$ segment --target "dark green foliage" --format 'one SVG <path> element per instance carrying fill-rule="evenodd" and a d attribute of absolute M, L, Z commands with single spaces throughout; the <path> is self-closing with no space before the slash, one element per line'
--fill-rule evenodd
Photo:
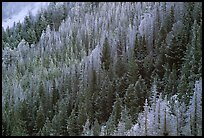
<path fill-rule="evenodd" d="M 202 53 L 201 49 L 199 48 L 201 45 L 200 41 L 201 37 L 200 32 L 199 34 L 200 26 L 199 28 L 196 20 L 193 25 L 191 30 L 193 34 L 193 35 L 191 38 L 191 42 L 189 43 L 188 44 L 186 48 L 185 55 L 183 58 L 184 61 L 181 68 L 181 73 L 179 81 L 182 83 L 178 87 L 179 94 L 180 96 L 185 95 L 182 97 L 187 97 L 186 94 L 192 94 L 193 87 L 195 80 L 198 80 L 201 73 L 199 70 L 202 66 L 199 65 L 201 65 Z M 185 99 L 184 102 L 188 103 L 189 100 Z"/>
<path fill-rule="evenodd" d="M 126 71 L 126 65 L 125 67 L 126 63 L 123 61 L 122 57 L 119 57 L 116 63 L 115 69 L 116 67 L 116 72 L 115 72 L 118 78 L 121 78 L 124 74 Z"/>
<path fill-rule="evenodd" d="M 113 109 L 111 114 L 107 122 L 106 123 L 106 131 L 107 135 L 111 135 L 111 133 L 113 133 L 116 128 L 118 123 L 119 123 L 121 115 L 120 114 L 122 110 L 122 101 L 118 95 L 116 95 L 116 100 L 113 105 Z"/>
<path fill-rule="evenodd" d="M 51 94 L 52 92 L 52 96 L 51 97 L 52 99 L 51 104 L 52 102 L 52 106 L 53 108 L 56 104 L 59 98 L 59 92 L 56 88 L 55 80 L 54 82 L 53 80 L 53 85 L 51 89 L 52 89 Z"/>
<path fill-rule="evenodd" d="M 82 132 L 83 128 L 83 126 L 85 123 L 87 118 L 86 113 L 86 109 L 83 102 L 81 100 L 79 107 L 77 108 L 79 108 L 78 112 L 77 121 L 79 132 Z"/>
<path fill-rule="evenodd" d="M 124 102 L 127 107 L 129 110 L 129 112 L 133 120 L 133 122 L 135 122 L 137 117 L 137 113 L 142 110 L 143 104 L 140 103 L 144 103 L 145 97 L 148 97 L 149 95 L 148 90 L 146 84 L 145 85 L 143 78 L 142 80 L 141 75 L 138 80 L 135 84 L 130 84 L 124 96 Z"/>
<path fill-rule="evenodd" d="M 177 78 L 178 80 L 177 76 L 176 72 L 177 72 L 174 65 L 173 64 L 173 68 L 172 71 L 168 70 L 169 66 L 168 68 L 168 65 L 165 73 L 166 73 L 164 76 L 164 92 L 170 96 L 171 96 L 177 93 L 177 86 L 178 88 L 177 84 L 178 86 Z"/>
<path fill-rule="evenodd" d="M 28 136 L 28 134 L 25 128 L 25 122 L 24 122 L 20 120 L 20 121 L 17 122 L 17 125 L 16 123 L 11 134 L 11 136 Z"/>
<path fill-rule="evenodd" d="M 52 134 L 52 129 L 51 131 L 52 128 L 51 123 L 48 117 L 47 119 L 46 117 L 46 121 L 43 127 L 41 132 L 42 134 L 40 135 L 45 136 L 51 136 Z"/>
<path fill-rule="evenodd" d="M 43 128 L 45 121 L 45 117 L 44 112 L 42 107 L 41 105 L 37 111 L 36 125 L 37 131 L 41 130 Z"/>
<path fill-rule="evenodd" d="M 134 83 L 138 80 L 139 76 L 139 67 L 137 63 L 135 58 L 133 57 L 128 61 L 127 74 L 127 80 L 129 84 L 133 84 Z"/>
<path fill-rule="evenodd" d="M 103 47 L 102 55 L 101 59 L 102 65 L 102 69 L 104 69 L 108 71 L 110 67 L 111 60 L 110 53 L 110 49 L 109 45 L 108 38 L 105 38 L 104 44 Z"/>
<path fill-rule="evenodd" d="M 113 108 L 111 116 L 112 116 L 113 120 L 112 120 L 115 127 L 116 127 L 119 122 L 121 115 L 120 114 L 122 110 L 122 101 L 120 97 L 118 96 L 120 95 L 116 95 L 116 100 L 113 105 Z"/>
<path fill-rule="evenodd" d="M 75 109 L 73 109 L 70 116 L 69 117 L 67 121 L 67 129 L 69 136 L 75 136 L 79 135 L 79 128 L 77 122 L 77 115 Z"/>
<path fill-rule="evenodd" d="M 166 23 L 167 21 L 167 29 L 166 27 L 167 32 L 170 32 L 175 21 L 174 16 L 174 10 L 173 5 L 170 10 L 169 15 L 167 18 Z"/>

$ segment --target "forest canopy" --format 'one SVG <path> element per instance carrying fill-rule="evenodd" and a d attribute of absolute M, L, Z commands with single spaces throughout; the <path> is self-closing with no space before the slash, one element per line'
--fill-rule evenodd
<path fill-rule="evenodd" d="M 106 135 L 129 136 L 140 136 L 147 135 L 165 136 L 169 135 L 176 136 L 202 136 L 202 2 L 196 2 L 84 2 L 80 3 L 74 2 L 50 2 L 47 8 L 39 10 L 36 16 L 30 14 L 24 18 L 24 23 L 14 23 L 13 27 L 4 29 L 2 26 L 2 135 L 7 136 L 13 135 L 17 136 L 71 136 L 86 135 L 102 136 Z"/>

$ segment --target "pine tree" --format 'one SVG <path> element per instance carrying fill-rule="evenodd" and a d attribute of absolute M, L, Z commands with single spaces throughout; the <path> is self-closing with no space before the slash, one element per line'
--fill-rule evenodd
<path fill-rule="evenodd" d="M 168 124 L 167 119 L 167 105 L 165 105 L 164 110 L 164 128 L 163 126 L 164 129 L 163 134 L 164 136 L 168 136 L 169 134 L 168 130 L 167 129 Z M 164 102 L 167 104 L 167 96 L 165 96 Z"/>
<path fill-rule="evenodd" d="M 93 132 L 93 136 L 99 136 L 101 130 L 99 129 L 101 129 L 97 119 L 95 119 L 93 127 L 92 126 Z"/>
<path fill-rule="evenodd" d="M 80 132 L 83 131 L 83 125 L 86 123 L 87 117 L 85 113 L 86 113 L 86 109 L 83 101 L 80 101 L 78 108 L 78 110 L 77 123 L 79 128 L 78 128 Z"/>
<path fill-rule="evenodd" d="M 76 121 L 77 117 L 75 109 L 72 109 L 71 115 L 69 117 L 67 121 L 67 130 L 69 134 L 69 136 L 74 136 L 79 135 L 79 133 L 77 121 L 77 119 Z"/>
<path fill-rule="evenodd" d="M 155 124 L 158 136 L 159 135 L 160 135 L 159 131 L 161 128 L 160 129 L 161 117 L 161 113 L 160 115 L 161 111 L 161 108 L 160 110 L 161 106 L 161 102 L 160 104 L 161 100 L 161 96 L 163 95 L 160 94 L 156 104 L 156 109 L 155 116 L 156 114 Z"/>
<path fill-rule="evenodd" d="M 148 118 L 148 109 L 149 111 L 148 107 L 147 98 L 145 101 L 144 111 L 145 119 L 145 134 L 147 137 L 148 133 L 148 121 L 147 123 L 148 119 L 147 116 Z"/>
<path fill-rule="evenodd" d="M 90 123 L 88 118 L 83 128 L 83 130 L 82 135 L 85 136 L 91 136 L 92 134 L 90 127 Z"/>
<path fill-rule="evenodd" d="M 104 69 L 108 71 L 110 67 L 111 62 L 110 49 L 109 45 L 108 38 L 105 38 L 103 47 L 101 61 L 102 65 L 102 69 Z"/>
<path fill-rule="evenodd" d="M 112 112 L 114 125 L 116 126 L 118 123 L 120 118 L 120 114 L 122 109 L 121 105 L 122 107 L 122 102 L 120 97 L 118 96 L 120 95 L 116 95 L 116 101 L 114 103 Z"/>
<path fill-rule="evenodd" d="M 25 26 L 25 30 L 23 31 L 27 32 L 30 27 L 31 29 L 32 22 L 30 16 L 26 16 L 24 22 Z"/>
<path fill-rule="evenodd" d="M 133 55 L 130 60 L 128 62 L 127 75 L 128 83 L 131 84 L 135 83 L 135 81 L 137 81 L 139 77 L 139 68 L 135 59 Z"/>
<path fill-rule="evenodd" d="M 106 123 L 106 135 L 111 135 L 117 127 L 118 124 L 120 120 L 121 114 L 120 114 L 122 110 L 122 103 L 121 99 L 117 94 L 116 96 L 116 100 L 113 105 L 113 109 L 111 114 L 107 122 Z"/>
<path fill-rule="evenodd" d="M 186 118 L 186 114 L 185 116 L 186 112 L 186 107 L 184 102 L 180 103 L 178 100 L 178 99 L 175 100 L 176 104 L 174 104 L 175 106 L 174 110 L 176 115 L 176 134 L 177 136 L 186 135 L 182 133 L 182 129 L 184 128 L 186 124 L 185 120 Z"/>
<path fill-rule="evenodd" d="M 180 81 L 182 81 L 181 85 L 180 85 L 178 90 L 182 93 L 187 93 L 187 95 L 190 93 L 192 95 L 194 81 L 199 79 L 200 76 L 199 69 L 201 66 L 199 65 L 201 60 L 201 53 L 200 48 L 199 48 L 201 44 L 200 41 L 201 37 L 199 31 L 198 31 L 200 27 L 198 26 L 197 21 L 194 21 L 194 23 L 191 30 L 193 35 L 192 35 L 191 40 L 192 41 L 188 43 L 184 58 L 184 61 L 182 66 L 181 69 Z M 186 99 L 185 101 L 187 103 L 188 103 Z"/>
<path fill-rule="evenodd" d="M 166 22 L 167 20 L 167 32 L 169 32 L 172 28 L 173 24 L 175 21 L 174 17 L 175 18 L 174 12 L 174 8 L 172 5 L 169 13 L 169 18 L 168 16 Z"/>
<path fill-rule="evenodd" d="M 37 109 L 37 114 L 36 123 L 37 131 L 39 131 L 43 128 L 45 121 L 45 117 L 42 106 L 40 104 L 38 111 Z"/>
<path fill-rule="evenodd" d="M 191 132 L 193 136 L 202 135 L 202 123 L 201 125 L 202 119 L 202 109 L 201 104 L 202 106 L 202 101 L 201 97 L 202 99 L 201 93 L 202 95 L 202 90 L 201 85 L 202 87 L 202 81 L 200 80 L 195 83 L 194 93 L 192 97 L 191 98 L 189 107 L 188 112 L 188 116 L 191 116 L 188 118 L 190 118 L 189 122 L 191 127 Z"/>
<path fill-rule="evenodd" d="M 41 9 L 35 18 L 30 12 L 23 22 L 14 23 L 13 27 L 2 30 L 2 72 L 2 117 L 2 135 L 81 135 L 87 119 L 89 121 L 87 132 L 91 135 L 202 135 L 202 81 L 198 81 L 202 75 L 202 4 L 194 2 L 177 4 L 168 2 L 154 3 L 57 3 L 53 2 L 45 9 Z M 179 99 L 167 101 L 173 97 L 177 97 Z M 163 95 L 169 97 L 163 99 Z"/>
<path fill-rule="evenodd" d="M 52 96 L 51 95 L 52 101 L 51 101 L 53 112 L 54 110 L 54 114 L 56 112 L 54 108 L 56 107 L 54 106 L 58 106 L 56 104 L 60 97 L 58 89 L 57 90 L 55 81 L 53 81 L 51 94 Z"/>
<path fill-rule="evenodd" d="M 120 130 L 119 125 L 121 122 L 124 126 L 122 127 L 124 127 L 124 131 L 125 131 L 131 128 L 132 122 L 131 118 L 129 114 L 129 109 L 125 106 L 124 106 L 121 112 L 121 116 L 120 121 L 118 125 L 118 131 L 120 131 L 119 128 Z"/>
<path fill-rule="evenodd" d="M 52 126 L 50 121 L 48 117 L 47 117 L 44 125 L 42 129 L 42 134 L 40 135 L 45 136 L 52 136 L 53 135 L 52 132 Z"/>
<path fill-rule="evenodd" d="M 24 39 L 30 44 L 28 45 L 35 44 L 37 41 L 37 39 L 35 30 L 30 29 L 26 32 L 28 33 L 26 38 Z"/>
<path fill-rule="evenodd" d="M 60 132 L 61 126 L 60 122 L 61 118 L 59 114 L 60 113 L 55 113 L 54 117 L 52 119 L 52 123 L 51 121 L 52 125 L 52 134 L 53 136 L 57 136 L 61 135 Z"/>
<path fill-rule="evenodd" d="M 149 109 L 147 101 L 147 99 L 145 100 L 144 111 L 143 112 L 139 114 L 138 119 L 138 123 L 140 127 L 139 133 L 141 133 L 139 135 L 145 136 L 149 135 L 149 131 L 148 126 L 149 128 L 148 123 L 148 117 Z"/>
<path fill-rule="evenodd" d="M 28 132 L 27 131 L 24 127 L 25 126 L 25 122 L 23 121 L 19 121 L 17 126 L 17 124 L 16 124 L 13 129 L 11 133 L 11 136 L 28 136 Z"/>
<path fill-rule="evenodd" d="M 39 92 L 38 97 L 39 99 L 42 104 L 43 105 L 41 105 L 44 111 L 48 111 L 47 110 L 46 105 L 46 93 L 44 87 L 43 81 L 40 81 L 38 89 L 38 94 Z M 47 112 L 45 112 L 45 113 L 46 113 Z"/>
<path fill-rule="evenodd" d="M 130 111 L 129 112 L 133 120 L 133 122 L 135 122 L 137 117 L 137 113 L 138 113 L 140 109 L 138 103 L 139 100 L 137 94 L 138 94 L 135 89 L 135 85 L 134 84 L 130 84 L 128 88 L 127 89 L 127 90 L 124 96 L 124 102 L 127 107 L 127 109 L 128 107 Z"/>
<path fill-rule="evenodd" d="M 105 75 L 100 78 L 103 80 L 101 86 L 99 93 L 96 97 L 96 102 L 95 100 L 96 108 L 96 116 L 98 119 L 99 123 L 103 123 L 107 121 L 109 116 L 112 111 L 112 107 L 113 101 L 114 100 L 113 93 L 110 86 L 111 84 L 110 80 L 108 76 L 104 74 Z"/>

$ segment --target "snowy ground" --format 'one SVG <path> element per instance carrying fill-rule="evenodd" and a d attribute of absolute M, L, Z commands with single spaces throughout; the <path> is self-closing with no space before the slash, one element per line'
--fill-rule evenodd
<path fill-rule="evenodd" d="M 7 27 L 7 26 L 12 27 L 14 22 L 16 22 L 16 23 L 20 21 L 21 22 L 23 22 L 25 16 L 28 15 L 28 14 L 30 10 L 32 14 L 35 15 L 36 15 L 37 11 L 40 10 L 41 7 L 45 7 L 50 3 L 48 2 L 36 2 L 35 4 L 29 5 L 24 8 L 19 12 L 15 14 L 10 17 L 3 20 L 2 21 L 2 26 L 5 30 Z"/>

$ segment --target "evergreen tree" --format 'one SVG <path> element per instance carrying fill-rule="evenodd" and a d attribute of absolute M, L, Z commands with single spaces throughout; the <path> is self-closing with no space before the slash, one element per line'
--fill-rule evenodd
<path fill-rule="evenodd" d="M 25 126 L 25 122 L 21 121 L 19 121 L 17 126 L 17 124 L 16 124 L 13 129 L 11 133 L 11 136 L 28 136 L 28 133 L 24 127 Z"/>
<path fill-rule="evenodd" d="M 53 135 L 52 132 L 52 126 L 50 121 L 48 117 L 47 117 L 44 125 L 42 129 L 42 134 L 40 135 L 45 136 L 52 136 Z"/>
<path fill-rule="evenodd" d="M 174 8 L 172 5 L 169 13 L 169 18 L 168 16 L 166 21 L 167 23 L 167 29 L 166 27 L 167 31 L 168 33 L 172 28 L 173 24 L 175 21 L 174 17 L 175 18 L 174 12 Z"/>
<path fill-rule="evenodd" d="M 60 120 L 61 119 L 59 113 L 55 113 L 55 114 L 52 120 L 52 132 L 54 136 L 58 136 L 61 135 L 60 132 L 61 127 Z"/>
<path fill-rule="evenodd" d="M 92 134 L 90 127 L 90 123 L 88 118 L 83 128 L 83 130 L 82 135 L 85 136 L 91 136 Z"/>
<path fill-rule="evenodd" d="M 55 81 L 53 81 L 51 94 L 52 96 L 51 95 L 52 101 L 51 100 L 52 106 L 52 108 L 55 114 L 56 111 L 54 110 L 56 110 L 55 107 L 56 106 L 58 106 L 56 104 L 58 100 L 60 97 L 59 96 L 59 92 L 57 88 L 56 89 L 56 85 Z"/>
<path fill-rule="evenodd" d="M 190 93 L 192 95 L 194 81 L 198 79 L 199 79 L 200 75 L 199 71 L 201 58 L 201 52 L 199 47 L 201 46 L 200 41 L 201 37 L 198 31 L 200 27 L 198 25 L 196 21 L 195 21 L 191 31 L 193 32 L 193 35 L 191 41 L 187 46 L 186 52 L 184 57 L 184 61 L 182 66 L 181 69 L 180 81 L 182 82 L 178 89 L 180 93 L 186 94 L 185 93 L 189 94 Z M 184 101 L 187 103 L 188 100 L 186 100 Z"/>
<path fill-rule="evenodd" d="M 176 4 L 171 2 L 141 3 L 59 3 L 53 2 L 45 9 L 41 9 L 36 16 L 32 16 L 31 11 L 22 23 L 14 23 L 12 27 L 2 28 L 2 135 L 83 135 L 136 135 L 202 135 L 202 81 L 198 79 L 202 76 L 202 4 L 197 2 L 187 3 L 180 2 Z"/>
<path fill-rule="evenodd" d="M 133 84 L 138 80 L 139 76 L 139 68 L 136 61 L 134 57 L 133 57 L 128 61 L 127 76 L 128 82 L 129 84 Z"/>
<path fill-rule="evenodd" d="M 39 131 L 43 128 L 45 121 L 45 117 L 42 106 L 40 104 L 38 111 L 37 109 L 37 114 L 36 123 L 37 131 Z"/>
<path fill-rule="evenodd" d="M 114 131 L 116 127 L 117 129 L 117 126 L 120 120 L 121 115 L 120 114 L 122 110 L 121 107 L 122 109 L 122 102 L 118 95 L 116 95 L 116 101 L 114 103 L 112 112 L 107 122 L 106 123 L 106 135 L 111 135 Z"/>
<path fill-rule="evenodd" d="M 123 122 L 124 122 L 125 130 L 125 131 L 131 128 L 132 122 L 131 118 L 129 114 L 129 109 L 125 106 L 124 106 L 121 113 L 121 117 L 120 121 Z"/>
<path fill-rule="evenodd" d="M 92 128 L 93 130 L 93 136 L 99 136 L 101 130 L 99 129 L 101 129 L 97 119 L 94 121 L 94 124 Z"/>
<path fill-rule="evenodd" d="M 195 84 L 193 96 L 191 98 L 189 107 L 188 112 L 188 116 L 191 116 L 188 118 L 190 118 L 189 122 L 191 127 L 191 132 L 193 136 L 198 136 L 202 135 L 202 123 L 201 125 L 202 119 L 202 109 L 201 104 L 202 106 L 202 101 L 201 97 L 202 99 L 201 93 L 202 95 L 202 90 L 201 85 L 202 87 L 202 82 L 200 79 L 198 82 L 197 80 Z"/>
<path fill-rule="evenodd" d="M 96 107 L 96 116 L 98 119 L 99 123 L 103 123 L 107 121 L 109 116 L 112 111 L 112 107 L 114 96 L 113 98 L 113 93 L 112 93 L 110 85 L 111 85 L 111 83 L 108 76 L 104 74 L 105 77 L 104 78 L 100 78 L 104 80 L 101 85 L 101 88 L 98 95 L 96 97 L 96 103 L 95 101 Z"/>
<path fill-rule="evenodd" d="M 76 121 L 77 117 L 75 109 L 73 109 L 70 116 L 69 117 L 67 121 L 67 129 L 69 136 L 75 136 L 79 135 L 79 133 L 77 121 L 77 119 Z"/>
<path fill-rule="evenodd" d="M 102 69 L 104 69 L 108 71 L 110 67 L 111 61 L 110 53 L 110 49 L 109 45 L 108 38 L 105 38 L 104 45 L 103 44 L 102 58 L 101 56 Z"/>
<path fill-rule="evenodd" d="M 83 130 L 83 126 L 86 122 L 87 116 L 85 113 L 86 113 L 86 109 L 84 103 L 85 102 L 80 101 L 81 103 L 82 104 L 78 103 L 80 104 L 78 108 L 77 125 L 78 123 L 79 131 L 82 132 Z"/>

